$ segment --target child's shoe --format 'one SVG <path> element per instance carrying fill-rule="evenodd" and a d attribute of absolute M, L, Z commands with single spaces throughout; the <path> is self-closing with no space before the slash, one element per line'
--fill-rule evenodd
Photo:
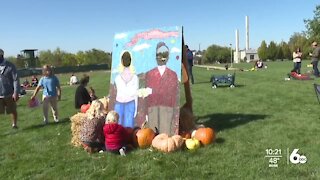
<path fill-rule="evenodd" d="M 122 147 L 119 151 L 120 155 L 122 156 L 126 156 L 125 151 L 125 147 Z"/>

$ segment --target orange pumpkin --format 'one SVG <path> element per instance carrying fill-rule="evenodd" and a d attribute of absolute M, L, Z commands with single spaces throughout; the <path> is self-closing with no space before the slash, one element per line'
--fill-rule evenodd
<path fill-rule="evenodd" d="M 193 137 L 201 142 L 201 144 L 206 145 L 210 144 L 214 141 L 215 137 L 215 134 L 212 128 L 199 128 L 195 133 L 195 137 Z"/>
<path fill-rule="evenodd" d="M 181 147 L 184 143 L 184 142 L 183 138 L 179 135 L 175 135 L 171 137 L 164 133 L 158 135 L 153 139 L 152 143 L 152 147 L 153 147 L 160 151 L 168 153 L 168 152 L 172 152 L 177 150 L 181 148 Z"/>
<path fill-rule="evenodd" d="M 136 147 L 145 148 L 146 148 L 150 147 L 155 136 L 155 132 L 150 128 L 145 128 L 139 129 L 138 127 L 133 133 L 133 142 Z"/>
<path fill-rule="evenodd" d="M 90 104 L 85 104 L 81 105 L 81 108 L 80 109 L 82 113 L 86 113 L 86 111 L 90 108 Z"/>

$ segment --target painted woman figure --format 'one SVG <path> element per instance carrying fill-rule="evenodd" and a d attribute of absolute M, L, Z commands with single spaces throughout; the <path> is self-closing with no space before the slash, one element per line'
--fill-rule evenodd
<path fill-rule="evenodd" d="M 139 81 L 138 77 L 135 73 L 132 64 L 131 59 L 132 61 L 131 54 L 127 51 L 125 51 L 122 55 L 121 57 L 120 74 L 117 75 L 115 79 L 115 84 L 117 93 L 116 96 L 116 100 L 114 109 L 119 115 L 119 124 L 120 124 L 125 127 L 134 127 L 134 119 L 136 115 L 137 111 L 137 103 L 138 99 L 137 95 L 137 91 L 139 87 Z"/>

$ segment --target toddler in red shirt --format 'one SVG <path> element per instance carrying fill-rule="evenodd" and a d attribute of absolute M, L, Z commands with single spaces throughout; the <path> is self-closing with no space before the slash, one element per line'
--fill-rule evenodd
<path fill-rule="evenodd" d="M 105 139 L 105 144 L 106 150 L 117 154 L 124 155 L 125 155 L 126 148 L 128 137 L 129 136 L 126 130 L 122 125 L 118 124 L 119 117 L 118 113 L 114 111 L 109 111 L 106 117 L 105 124 L 103 128 L 104 135 Z"/>

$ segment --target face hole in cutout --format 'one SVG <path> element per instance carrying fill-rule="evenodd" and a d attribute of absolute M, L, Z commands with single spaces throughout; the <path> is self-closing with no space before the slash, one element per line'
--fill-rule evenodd
<path fill-rule="evenodd" d="M 129 52 L 124 52 L 121 59 L 122 59 L 122 65 L 125 67 L 129 67 L 131 64 L 131 56 Z"/>
<path fill-rule="evenodd" d="M 163 43 L 159 43 L 157 47 L 156 57 L 158 65 L 162 65 L 166 64 L 167 60 L 168 62 L 169 56 L 169 50 L 167 46 Z"/>

